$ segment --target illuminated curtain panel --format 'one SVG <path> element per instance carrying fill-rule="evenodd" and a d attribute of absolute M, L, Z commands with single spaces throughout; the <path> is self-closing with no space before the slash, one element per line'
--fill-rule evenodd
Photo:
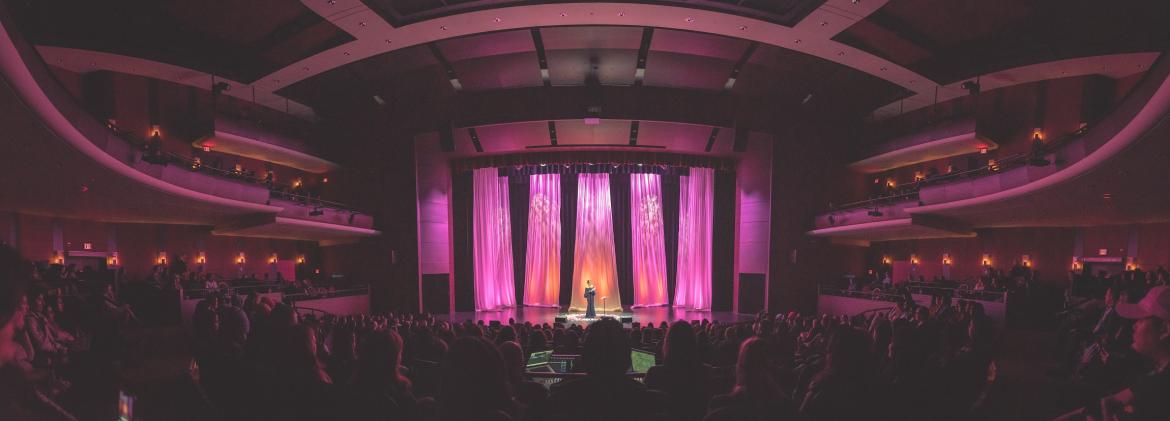
<path fill-rule="evenodd" d="M 714 179 L 714 170 L 709 168 L 691 168 L 688 176 L 680 176 L 680 200 L 678 262 L 674 306 L 704 310 L 711 307 L 712 282 L 711 250 L 713 215 Z"/>
<path fill-rule="evenodd" d="M 473 248 L 475 295 L 475 305 L 477 310 L 490 310 L 515 306 L 515 293 L 508 200 L 508 181 L 506 177 L 499 177 L 497 168 L 486 168 L 474 170 L 473 225 Z"/>
<path fill-rule="evenodd" d="M 560 219 L 561 191 L 559 174 L 535 174 L 530 176 L 530 187 L 524 296 L 523 301 L 526 306 L 559 307 L 561 256 L 561 223 Z"/>
<path fill-rule="evenodd" d="M 667 283 L 663 223 L 661 178 L 659 174 L 636 173 L 630 175 L 630 191 L 632 255 L 634 307 L 657 306 L 667 304 Z"/>
<path fill-rule="evenodd" d="M 585 280 L 591 280 L 596 290 L 595 304 L 598 312 L 621 310 L 616 269 L 616 261 L 613 236 L 609 174 L 578 173 L 577 215 L 572 286 L 571 311 L 585 311 L 587 303 L 584 297 Z M 603 309 L 603 296 L 605 305 Z"/>

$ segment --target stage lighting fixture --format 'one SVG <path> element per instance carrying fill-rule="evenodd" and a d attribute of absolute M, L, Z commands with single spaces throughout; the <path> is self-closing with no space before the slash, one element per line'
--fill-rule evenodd
<path fill-rule="evenodd" d="M 323 210 L 319 207 L 309 212 L 310 217 L 311 216 L 320 216 L 324 214 Z"/>
<path fill-rule="evenodd" d="M 978 82 L 969 80 L 964 82 L 960 85 L 961 88 L 968 91 L 972 95 L 980 93 L 981 86 Z"/>

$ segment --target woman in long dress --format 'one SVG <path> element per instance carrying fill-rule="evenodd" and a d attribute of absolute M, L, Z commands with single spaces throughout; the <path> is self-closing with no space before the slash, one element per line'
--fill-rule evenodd
<path fill-rule="evenodd" d="M 596 314 L 594 302 L 594 298 L 596 294 L 595 288 L 593 286 L 590 280 L 586 280 L 586 283 L 584 295 L 587 301 L 587 308 L 585 316 L 587 318 L 595 318 Z"/>

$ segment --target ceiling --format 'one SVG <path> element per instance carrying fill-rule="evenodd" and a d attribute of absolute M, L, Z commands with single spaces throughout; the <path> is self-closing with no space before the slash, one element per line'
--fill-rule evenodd
<path fill-rule="evenodd" d="M 361 0 L 391 24 L 397 26 L 470 11 L 522 5 L 564 3 L 556 0 Z M 704 9 L 748 17 L 786 26 L 793 26 L 826 0 L 636 0 L 630 2 L 660 5 L 672 5 Z"/>
<path fill-rule="evenodd" d="M 892 61 L 942 84 L 1010 68 L 1077 57 L 1134 52 L 1163 51 L 1170 36 L 1170 9 L 1163 0 L 1135 0 L 1122 3 L 1058 0 L 983 0 L 973 1 L 895 0 L 838 35 L 834 39 Z"/>
<path fill-rule="evenodd" d="M 6 0 L 9 12 L 15 17 L 22 33 L 34 44 L 77 48 L 151 59 L 218 75 L 246 83 L 314 54 L 354 40 L 351 36 L 324 19 L 296 0 L 135 0 L 101 1 L 39 0 Z"/>
<path fill-rule="evenodd" d="M 545 0 L 145 0 L 74 2 L 60 0 L 3 0 L 31 43 L 131 56 L 192 69 L 241 83 L 263 100 L 277 105 L 284 98 L 307 104 L 323 115 L 361 108 L 431 106 L 426 110 L 444 113 L 443 104 L 462 93 L 582 85 L 594 78 L 601 86 L 646 87 L 719 93 L 752 98 L 769 106 L 798 107 L 845 121 L 928 103 L 943 88 L 967 78 L 1063 60 L 1163 50 L 1170 35 L 1170 9 L 1158 0 L 1133 0 L 1120 7 L 1089 1 L 1019 0 L 648 0 L 614 3 L 594 3 Z"/>

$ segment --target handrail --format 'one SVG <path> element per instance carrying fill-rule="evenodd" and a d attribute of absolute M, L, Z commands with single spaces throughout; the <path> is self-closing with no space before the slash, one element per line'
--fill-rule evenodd
<path fill-rule="evenodd" d="M 848 210 L 871 207 L 882 202 L 890 203 L 904 199 L 908 201 L 918 199 L 918 194 L 921 188 L 930 185 L 949 182 L 959 179 L 985 176 L 1025 166 L 1038 154 L 1047 154 L 1053 152 L 1065 144 L 1083 136 L 1088 132 L 1089 125 L 1082 125 L 1078 130 L 1044 144 L 1031 151 L 1024 153 L 1018 153 L 1001 158 L 995 159 L 995 165 L 988 164 L 969 169 L 942 174 L 904 184 L 898 187 L 898 193 L 852 202 L 837 206 L 830 206 L 829 212 Z"/>
<path fill-rule="evenodd" d="M 369 294 L 369 285 L 363 285 L 355 288 L 350 288 L 331 291 L 326 291 L 318 293 L 311 293 L 301 292 L 284 294 L 283 299 L 286 302 L 292 302 L 305 300 L 354 296 Z"/>
<path fill-rule="evenodd" d="M 215 167 L 204 164 L 194 158 L 180 155 L 175 153 L 152 150 L 150 141 L 135 136 L 130 132 L 122 130 L 111 124 L 106 125 L 117 136 L 145 153 L 152 154 L 144 157 L 144 161 L 152 164 L 163 165 L 174 163 L 189 167 L 193 171 L 199 171 L 222 177 L 241 180 L 254 184 L 266 185 L 271 197 L 288 198 L 296 203 L 319 208 L 327 208 L 361 214 L 365 213 L 351 206 L 337 202 L 316 198 L 306 194 L 294 193 L 299 188 L 291 184 L 280 184 L 240 172 Z M 160 156 L 163 162 L 157 162 Z"/>

